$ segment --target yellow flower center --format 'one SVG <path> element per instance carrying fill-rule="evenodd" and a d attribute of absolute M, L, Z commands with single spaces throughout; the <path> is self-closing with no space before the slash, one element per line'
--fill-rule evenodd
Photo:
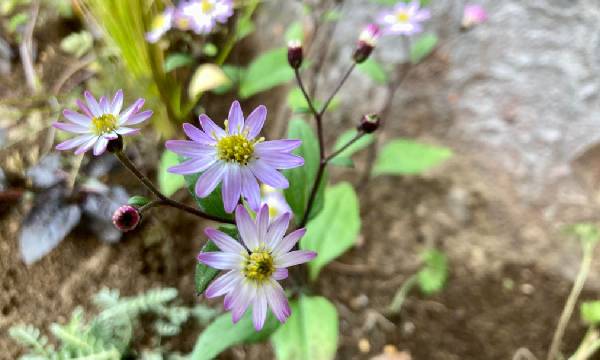
<path fill-rule="evenodd" d="M 247 165 L 254 153 L 254 146 L 255 144 L 264 140 L 263 138 L 251 141 L 243 134 L 237 134 L 235 135 L 229 135 L 222 138 L 218 141 L 216 146 L 219 158 L 224 161 L 237 162 L 238 164 Z"/>
<path fill-rule="evenodd" d="M 402 23 L 406 23 L 410 21 L 410 15 L 408 12 L 404 11 L 399 11 L 396 15 L 397 21 Z"/>
<path fill-rule="evenodd" d="M 160 14 L 155 17 L 154 18 L 151 25 L 151 29 L 153 30 L 162 29 L 166 24 L 167 17 L 162 14 Z"/>
<path fill-rule="evenodd" d="M 109 133 L 117 129 L 117 119 L 114 115 L 110 114 L 103 114 L 102 116 L 96 117 L 92 119 L 92 132 L 97 135 L 101 135 L 104 134 Z"/>
<path fill-rule="evenodd" d="M 201 11 L 205 14 L 213 10 L 214 8 L 214 4 L 209 0 L 202 0 L 201 5 Z"/>
<path fill-rule="evenodd" d="M 248 256 L 247 256 L 244 264 L 243 273 L 247 279 L 259 282 L 269 279 L 274 272 L 275 271 L 275 267 L 273 262 L 273 258 L 269 252 L 260 248 L 259 250 L 253 252 Z"/>

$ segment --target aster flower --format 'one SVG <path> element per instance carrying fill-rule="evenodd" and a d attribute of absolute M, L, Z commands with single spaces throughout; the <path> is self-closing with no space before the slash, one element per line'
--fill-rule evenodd
<path fill-rule="evenodd" d="M 285 213 L 293 213 L 289 205 L 286 200 L 284 195 L 281 189 L 277 189 L 265 184 L 260 185 L 261 197 L 261 205 L 267 205 L 269 208 L 269 215 L 272 217 L 276 217 Z M 294 215 L 289 215 L 292 217 Z"/>
<path fill-rule="evenodd" d="M 463 13 L 462 26 L 465 29 L 467 29 L 484 22 L 488 19 L 487 13 L 484 8 L 480 5 L 476 4 L 469 4 L 465 6 Z"/>
<path fill-rule="evenodd" d="M 220 248 L 220 252 L 205 252 L 198 255 L 199 261 L 213 268 L 228 271 L 210 284 L 204 294 L 208 299 L 224 295 L 224 308 L 232 311 L 232 319 L 235 324 L 244 314 L 249 306 L 252 305 L 253 323 L 256 330 L 262 329 L 267 315 L 268 306 L 279 321 L 284 323 L 291 314 L 291 310 L 283 289 L 277 281 L 288 277 L 288 267 L 308 262 L 316 256 L 315 252 L 303 250 L 290 251 L 305 233 L 305 229 L 298 229 L 284 237 L 289 224 L 290 214 L 286 213 L 269 223 L 269 210 L 267 206 L 261 206 L 254 222 L 243 206 L 239 205 L 236 210 L 236 222 L 243 245 L 226 234 L 211 228 L 205 230 L 206 235 Z"/>
<path fill-rule="evenodd" d="M 137 133 L 141 129 L 129 127 L 147 120 L 153 113 L 149 110 L 139 112 L 144 104 L 144 99 L 140 98 L 124 111 L 121 112 L 123 101 L 123 92 L 119 89 L 111 100 L 104 96 L 97 101 L 87 90 L 84 94 L 87 104 L 77 99 L 77 103 L 83 114 L 68 109 L 64 110 L 63 114 L 68 122 L 56 122 L 51 125 L 58 129 L 80 135 L 72 139 L 62 142 L 55 147 L 59 150 L 69 150 L 77 147 L 75 154 L 82 154 L 93 147 L 93 155 L 100 155 L 106 150 L 109 140 L 117 139 L 119 135 L 125 136 Z"/>
<path fill-rule="evenodd" d="M 181 3 L 179 7 L 177 24 L 188 26 L 197 34 L 206 34 L 210 33 L 217 23 L 225 23 L 229 17 L 233 15 L 233 4 L 231 0 L 198 0 Z"/>
<path fill-rule="evenodd" d="M 424 21 L 429 19 L 431 15 L 429 9 L 420 9 L 420 4 L 418 0 L 414 0 L 408 4 L 401 2 L 395 5 L 391 11 L 381 14 L 379 18 L 380 23 L 384 29 L 383 34 L 397 34 L 409 36 L 421 32 L 423 28 L 421 24 Z"/>
<path fill-rule="evenodd" d="M 218 126 L 205 114 L 200 115 L 199 120 L 202 130 L 188 123 L 183 125 L 184 132 L 192 140 L 170 140 L 166 142 L 166 148 L 187 158 L 187 161 L 168 169 L 169 172 L 180 174 L 191 174 L 203 172 L 195 186 L 195 194 L 201 198 L 208 196 L 222 181 L 222 198 L 226 212 L 233 212 L 241 196 L 245 198 L 252 209 L 256 211 L 260 205 L 260 192 L 257 180 L 276 188 L 287 188 L 289 184 L 287 179 L 277 170 L 293 168 L 303 165 L 304 160 L 290 152 L 301 144 L 300 140 L 284 140 L 264 141 L 263 137 L 257 138 L 265 122 L 267 110 L 263 105 L 257 107 L 245 120 L 239 102 L 235 100 L 231 106 L 224 130 Z"/>
<path fill-rule="evenodd" d="M 171 7 L 167 7 L 163 13 L 156 15 L 152 22 L 151 26 L 151 30 L 146 35 L 146 40 L 151 43 L 157 42 L 167 31 L 171 29 L 173 21 L 175 8 Z"/>

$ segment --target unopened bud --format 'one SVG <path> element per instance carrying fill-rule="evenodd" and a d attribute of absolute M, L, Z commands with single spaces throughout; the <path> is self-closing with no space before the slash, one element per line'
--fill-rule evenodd
<path fill-rule="evenodd" d="M 461 24 L 462 29 L 467 30 L 475 26 L 485 22 L 488 18 L 487 12 L 485 10 L 481 5 L 473 4 L 469 4 L 465 6 L 463 12 L 463 16 Z"/>
<path fill-rule="evenodd" d="M 113 153 L 119 152 L 123 150 L 123 139 L 121 135 L 117 135 L 117 138 L 110 140 L 109 141 L 107 145 L 107 150 L 108 152 Z"/>
<path fill-rule="evenodd" d="M 138 225 L 141 219 L 140 213 L 136 207 L 129 205 L 122 205 L 115 211 L 112 217 L 112 221 L 116 228 L 124 232 L 132 230 Z"/>
<path fill-rule="evenodd" d="M 303 59 L 303 51 L 302 46 L 300 41 L 296 40 L 293 40 L 288 43 L 288 61 L 290 66 L 294 69 L 298 69 L 302 65 Z"/>
<path fill-rule="evenodd" d="M 380 124 L 380 119 L 378 115 L 376 114 L 369 114 L 363 116 L 358 126 L 357 125 L 357 130 L 366 133 L 372 133 L 377 130 Z"/>
<path fill-rule="evenodd" d="M 372 52 L 380 35 L 380 27 L 374 24 L 369 24 L 364 28 L 359 37 L 358 43 L 356 48 L 353 54 L 353 60 L 359 64 L 363 62 L 368 59 Z"/>

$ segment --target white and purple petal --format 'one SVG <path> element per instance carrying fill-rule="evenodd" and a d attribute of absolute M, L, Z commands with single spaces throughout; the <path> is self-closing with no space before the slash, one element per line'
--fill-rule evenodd
<path fill-rule="evenodd" d="M 198 255 L 197 259 L 201 262 L 207 265 L 216 269 L 224 270 L 229 269 L 241 269 L 244 259 L 242 255 L 238 254 L 222 252 L 202 252 Z"/>
<path fill-rule="evenodd" d="M 288 267 L 304 263 L 310 261 L 315 258 L 317 254 L 313 251 L 303 250 L 295 250 L 297 251 L 292 251 L 279 256 L 275 256 L 275 267 Z"/>

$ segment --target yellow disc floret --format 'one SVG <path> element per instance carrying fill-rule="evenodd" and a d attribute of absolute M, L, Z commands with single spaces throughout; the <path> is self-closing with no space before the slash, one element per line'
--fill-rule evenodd
<path fill-rule="evenodd" d="M 259 282 L 269 279 L 274 272 L 275 268 L 272 255 L 268 251 L 261 249 L 253 252 L 246 257 L 243 269 L 243 273 L 247 279 Z"/>
<path fill-rule="evenodd" d="M 204 14 L 208 13 L 214 9 L 214 4 L 209 0 L 202 0 L 201 3 L 201 9 Z"/>
<path fill-rule="evenodd" d="M 401 10 L 396 15 L 397 21 L 402 23 L 406 23 L 410 21 L 410 15 L 408 12 Z"/>
<path fill-rule="evenodd" d="M 92 119 L 92 125 L 91 129 L 94 134 L 98 135 L 102 135 L 117 130 L 117 119 L 114 115 L 110 114 L 103 114 L 103 115 L 96 117 Z"/>
<path fill-rule="evenodd" d="M 261 138 L 257 140 L 250 140 L 243 134 L 227 135 L 220 139 L 216 145 L 219 158 L 224 161 L 237 162 L 238 164 L 247 165 L 254 153 L 254 145 L 264 139 Z"/>

